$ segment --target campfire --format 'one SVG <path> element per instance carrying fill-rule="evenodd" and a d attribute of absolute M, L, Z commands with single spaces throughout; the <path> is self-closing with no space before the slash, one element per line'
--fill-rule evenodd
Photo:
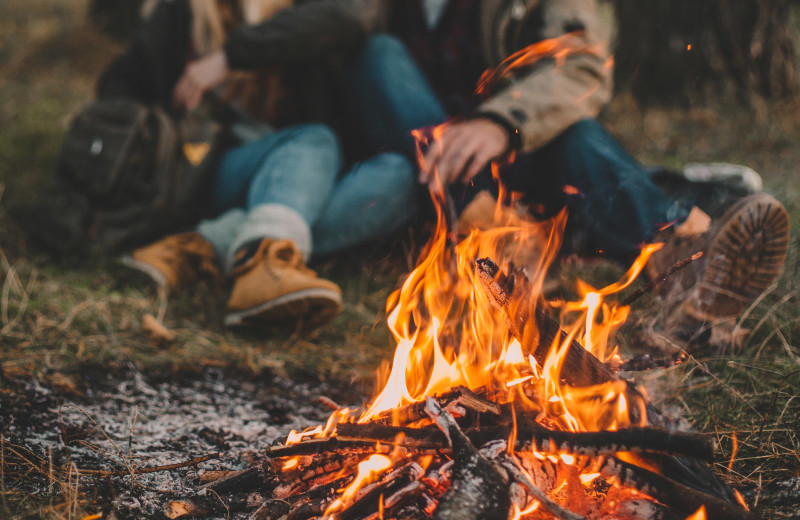
<path fill-rule="evenodd" d="M 252 518 L 355 520 L 368 519 L 465 519 L 612 518 L 616 519 L 753 518 L 740 495 L 723 483 L 709 467 L 714 445 L 703 435 L 675 430 L 635 384 L 617 375 L 622 361 L 611 340 L 628 313 L 628 307 L 606 299 L 632 284 L 656 246 L 647 246 L 620 282 L 599 290 L 580 282 L 581 302 L 547 302 L 542 293 L 545 274 L 559 247 L 565 214 L 546 222 L 531 222 L 509 207 L 497 204 L 493 229 L 461 235 L 448 224 L 446 192 L 439 186 L 431 190 L 439 213 L 436 228 L 416 267 L 387 301 L 388 323 L 398 345 L 375 398 L 364 408 L 346 408 L 327 401 L 333 411 L 326 424 L 290 434 L 282 445 L 271 447 L 254 467 L 203 484 L 217 494 L 258 490 Z M 172 503 L 172 518 L 192 509 Z M 501 192 L 501 201 L 513 197 Z"/>
<path fill-rule="evenodd" d="M 516 209 L 516 195 L 501 187 L 492 227 L 458 231 L 445 188 L 436 176 L 430 192 L 437 212 L 436 227 L 415 268 L 387 301 L 388 325 L 398 344 L 392 361 L 379 382 L 380 391 L 367 407 L 347 408 L 326 400 L 333 411 L 326 424 L 291 433 L 283 444 L 270 448 L 250 470 L 214 475 L 202 486 L 216 495 L 257 491 L 245 501 L 253 507 L 252 519 L 306 520 L 541 519 L 755 519 L 739 493 L 722 482 L 709 466 L 714 447 L 710 437 L 679 430 L 650 403 L 643 389 L 619 375 L 621 369 L 663 365 L 648 359 L 623 362 L 612 339 L 628 316 L 631 301 L 653 286 L 646 284 L 620 304 L 611 297 L 632 285 L 659 244 L 647 245 L 620 281 L 600 290 L 579 281 L 580 301 L 547 301 L 543 289 L 546 275 L 559 250 L 567 213 L 563 212 L 551 220 L 535 222 Z M 525 48 L 480 79 L 478 94 L 513 70 L 549 56 L 560 60 L 569 54 L 587 51 L 564 37 Z M 200 512 L 193 504 L 173 501 L 166 512 L 172 518 Z M 445 127 L 440 125 L 429 134 L 415 133 L 422 165 L 424 149 Z M 661 275 L 662 281 L 702 253 L 697 253 Z"/>

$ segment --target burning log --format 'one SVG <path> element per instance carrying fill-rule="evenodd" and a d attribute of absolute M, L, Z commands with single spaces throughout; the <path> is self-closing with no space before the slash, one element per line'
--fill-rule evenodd
<path fill-rule="evenodd" d="M 479 414 L 487 414 L 500 415 L 500 406 L 496 403 L 485 399 L 476 393 L 463 386 L 459 386 L 443 394 L 437 398 L 441 406 L 455 407 L 459 406 Z M 375 420 L 386 424 L 410 424 L 427 418 L 425 402 L 420 401 L 401 408 L 380 414 Z"/>
<path fill-rule="evenodd" d="M 527 326 L 531 315 L 530 307 L 524 303 L 525 296 L 516 288 L 527 283 L 526 276 L 520 271 L 516 271 L 509 277 L 488 257 L 476 261 L 479 278 L 489 296 L 492 305 L 506 314 L 510 332 L 524 345 L 532 345 L 533 356 L 540 365 L 544 364 L 554 344 L 569 343 L 563 361 L 561 376 L 567 385 L 577 387 L 597 385 L 611 381 L 623 381 L 603 363 L 566 334 L 552 317 L 537 304 L 533 312 L 532 327 Z M 669 457 L 652 460 L 665 474 L 678 481 L 683 482 L 736 506 L 736 498 L 731 488 L 721 481 L 708 465 L 677 457 Z M 625 396 L 628 403 L 640 403 L 645 407 L 647 423 L 653 426 L 667 427 L 669 423 L 658 410 L 649 403 L 630 382 L 626 382 Z M 637 424 L 641 418 L 637 416 L 638 406 L 628 408 L 632 423 Z"/>
<path fill-rule="evenodd" d="M 532 440 L 516 441 L 516 451 L 527 450 L 533 446 L 544 452 L 556 453 L 564 452 L 576 455 L 597 456 L 613 454 L 623 451 L 684 456 L 706 461 L 712 460 L 714 445 L 712 438 L 701 434 L 656 428 L 627 428 L 614 431 L 586 432 L 571 432 L 547 429 L 534 422 L 519 423 L 517 436 Z M 446 450 L 448 446 L 445 437 L 440 431 L 430 427 L 394 427 L 368 423 L 364 424 L 346 423 L 338 426 L 336 434 L 349 440 L 362 440 L 374 443 L 391 444 L 409 448 Z M 493 439 L 507 438 L 511 431 L 510 419 L 507 424 L 481 428 L 466 427 L 463 431 L 473 444 L 482 445 Z"/>
<path fill-rule="evenodd" d="M 508 478 L 492 463 L 480 454 L 460 429 L 452 416 L 440 407 L 433 398 L 427 398 L 426 403 L 426 410 L 430 417 L 446 436 L 452 448 L 454 464 L 451 486 L 440 501 L 433 516 L 434 520 L 463 520 L 507 517 L 510 506 L 510 495 L 508 487 Z"/>
<path fill-rule="evenodd" d="M 735 502 L 726 501 L 683 484 L 668 477 L 648 470 L 642 467 L 611 457 L 606 460 L 600 471 L 606 478 L 614 479 L 624 485 L 632 487 L 688 516 L 704 505 L 708 518 L 714 518 L 734 520 L 757 520 L 758 517 Z"/>

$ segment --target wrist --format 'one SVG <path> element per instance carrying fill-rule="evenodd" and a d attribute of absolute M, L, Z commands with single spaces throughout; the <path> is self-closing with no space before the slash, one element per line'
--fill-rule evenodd
<path fill-rule="evenodd" d="M 496 124 L 506 133 L 507 139 L 507 144 L 506 148 L 500 156 L 500 160 L 505 160 L 514 153 L 520 150 L 521 146 L 521 135 L 520 130 L 506 119 L 499 115 L 493 112 L 477 112 L 468 119 L 484 119 L 492 122 Z"/>

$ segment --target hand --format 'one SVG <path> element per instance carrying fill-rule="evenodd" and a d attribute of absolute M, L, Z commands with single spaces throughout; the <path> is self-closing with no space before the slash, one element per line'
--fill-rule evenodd
<path fill-rule="evenodd" d="M 224 51 L 220 50 L 187 65 L 173 92 L 173 98 L 177 107 L 191 111 L 199 105 L 204 93 L 220 84 L 230 72 Z"/>
<path fill-rule="evenodd" d="M 423 167 L 419 176 L 419 182 L 426 184 L 433 180 L 435 169 L 444 184 L 448 185 L 460 181 L 467 184 L 491 161 L 501 156 L 508 148 L 509 138 L 505 129 L 500 125 L 488 119 L 477 118 L 471 120 L 459 122 L 445 127 L 440 139 L 433 141 L 426 152 L 423 161 Z"/>

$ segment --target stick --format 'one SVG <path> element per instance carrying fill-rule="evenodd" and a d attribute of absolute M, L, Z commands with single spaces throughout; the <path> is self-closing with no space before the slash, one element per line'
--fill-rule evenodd
<path fill-rule="evenodd" d="M 640 297 L 658 286 L 680 270 L 687 266 L 692 262 L 703 256 L 703 252 L 701 251 L 676 263 L 661 274 L 655 279 L 638 288 L 635 292 L 628 296 L 620 305 L 623 306 L 629 306 Z"/>
<path fill-rule="evenodd" d="M 599 471 L 606 479 L 614 479 L 622 485 L 632 487 L 677 510 L 689 515 L 704 505 L 706 509 L 708 519 L 731 520 L 757 520 L 757 516 L 741 507 L 736 503 L 726 501 L 683 484 L 665 476 L 653 472 L 644 468 L 610 457 L 605 462 Z"/>
<path fill-rule="evenodd" d="M 516 481 L 524 485 L 537 501 L 554 516 L 562 520 L 586 520 L 586 518 L 570 511 L 564 508 L 552 500 L 540 489 L 535 484 L 532 480 L 511 461 L 506 461 L 502 463 L 503 468 L 507 470 Z"/>

